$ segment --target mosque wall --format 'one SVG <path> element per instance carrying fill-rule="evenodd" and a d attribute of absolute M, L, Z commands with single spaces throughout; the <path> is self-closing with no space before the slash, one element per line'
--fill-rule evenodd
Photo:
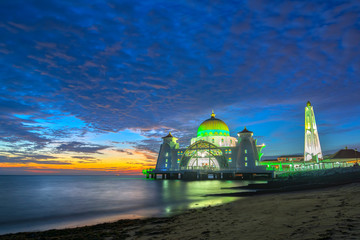
<path fill-rule="evenodd" d="M 191 144 L 192 144 L 200 140 L 203 140 L 213 144 L 219 147 L 235 147 L 237 143 L 237 139 L 233 137 L 227 136 L 206 136 L 202 137 L 196 137 L 191 139 Z"/>

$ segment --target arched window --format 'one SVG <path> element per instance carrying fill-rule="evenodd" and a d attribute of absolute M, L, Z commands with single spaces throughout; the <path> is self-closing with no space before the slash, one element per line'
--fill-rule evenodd
<path fill-rule="evenodd" d="M 221 140 L 223 144 L 224 140 L 224 139 L 222 138 Z"/>
<path fill-rule="evenodd" d="M 214 138 L 212 138 L 212 143 L 214 143 Z"/>

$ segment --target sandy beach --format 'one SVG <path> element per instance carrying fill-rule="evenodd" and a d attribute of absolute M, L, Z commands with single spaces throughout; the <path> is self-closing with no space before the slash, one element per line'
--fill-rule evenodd
<path fill-rule="evenodd" d="M 193 210 L 168 218 L 153 218 L 140 220 L 121 220 L 117 222 L 101 224 L 93 226 L 60 230 L 53 230 L 42 232 L 12 234 L 0 236 L 0 239 L 102 239 L 106 240 L 117 239 L 360 239 L 360 182 L 335 187 L 311 190 L 246 197 L 241 198 L 237 201 L 224 205 Z"/>

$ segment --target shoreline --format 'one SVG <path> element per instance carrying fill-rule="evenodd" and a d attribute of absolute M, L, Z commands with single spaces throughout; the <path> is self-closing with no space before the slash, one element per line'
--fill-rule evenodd
<path fill-rule="evenodd" d="M 233 187 L 227 189 L 240 190 L 246 190 L 246 192 L 221 193 L 219 194 L 208 194 L 205 196 L 236 196 L 241 197 L 254 196 L 266 194 L 272 194 L 290 192 L 299 191 L 303 191 L 321 189 L 335 187 L 360 182 L 360 168 L 352 168 L 344 168 L 342 172 L 337 172 L 336 169 L 325 170 L 321 172 L 323 175 L 318 176 L 317 172 L 305 172 L 308 176 L 300 176 L 294 177 L 294 175 L 290 175 L 289 174 L 290 178 L 283 178 L 270 180 L 268 183 L 260 184 L 250 184 L 247 186 Z"/>
<path fill-rule="evenodd" d="M 110 223 L 104 223 L 90 226 L 57 230 L 51 230 L 40 232 L 31 232 L 0 235 L 0 239 L 108 239 L 151 239 L 155 238 L 166 239 L 236 239 L 240 237 L 245 239 L 357 239 L 360 235 L 360 182 L 340 186 L 292 192 L 272 193 L 263 195 L 241 198 L 233 202 L 218 206 L 192 209 L 170 217 L 122 220 Z"/>

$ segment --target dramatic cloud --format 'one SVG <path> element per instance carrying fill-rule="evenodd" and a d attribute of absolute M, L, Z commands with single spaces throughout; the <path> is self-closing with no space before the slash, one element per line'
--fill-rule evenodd
<path fill-rule="evenodd" d="M 130 155 L 129 148 L 150 153 L 158 152 L 162 137 L 171 131 L 183 146 L 188 145 L 191 138 L 195 136 L 198 125 L 209 116 L 212 108 L 229 126 L 233 136 L 247 125 L 268 144 L 264 154 L 279 155 L 294 152 L 300 152 L 302 148 L 303 109 L 308 99 L 313 103 L 319 125 L 320 137 L 324 149 L 335 149 L 346 144 L 358 144 L 360 108 L 359 102 L 360 48 L 360 2 L 355 0 L 343 1 L 284 1 L 252 0 L 226 1 L 128 1 L 98 0 L 90 1 L 23 1 L 5 0 L 0 2 L 0 68 L 1 72 L 0 103 L 0 150 L 9 154 L 18 148 L 35 154 L 42 151 L 48 154 L 69 154 L 73 153 L 96 154 L 112 149 Z M 130 129 L 134 134 L 122 134 Z M 343 129 L 354 129 L 339 134 Z"/>

